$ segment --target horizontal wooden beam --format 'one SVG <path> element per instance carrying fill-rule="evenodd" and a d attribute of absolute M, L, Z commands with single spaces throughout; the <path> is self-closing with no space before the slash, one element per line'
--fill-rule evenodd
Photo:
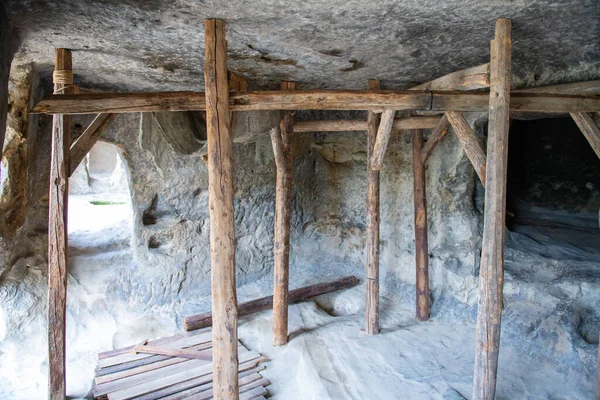
<path fill-rule="evenodd" d="M 420 85 L 411 88 L 411 90 L 471 90 L 484 88 L 488 88 L 490 84 L 489 75 L 489 63 L 488 63 L 454 72 Z"/>
<path fill-rule="evenodd" d="M 294 126 L 294 133 L 309 132 L 338 132 L 367 131 L 367 121 L 363 120 L 315 120 L 313 121 L 295 121 Z M 396 118 L 393 122 L 392 131 L 420 129 L 433 129 L 440 120 L 440 116 L 415 116 L 411 117 Z"/>
<path fill-rule="evenodd" d="M 276 91 L 232 92 L 229 97 L 231 111 L 271 110 L 383 110 L 468 111 L 489 111 L 489 94 L 484 92 L 418 91 L 363 90 L 299 90 L 295 91 Z M 42 100 L 33 108 L 32 113 L 57 114 L 122 113 L 131 112 L 206 110 L 204 92 L 156 92 L 154 93 L 102 93 L 51 95 Z M 511 111 L 558 113 L 585 112 L 600 112 L 600 97 L 536 93 L 520 93 L 516 92 L 511 95 Z"/>
<path fill-rule="evenodd" d="M 600 80 L 593 81 L 589 81 L 570 83 L 530 88 L 520 89 L 513 92 L 514 93 L 541 93 L 552 94 L 575 95 L 600 95 Z"/>

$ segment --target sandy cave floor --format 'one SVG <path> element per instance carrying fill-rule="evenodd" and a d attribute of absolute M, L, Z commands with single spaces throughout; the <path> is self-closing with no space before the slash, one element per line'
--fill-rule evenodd
<path fill-rule="evenodd" d="M 413 305 L 398 298 L 383 297 L 381 307 L 382 334 L 370 337 L 361 333 L 364 315 L 364 286 L 360 285 L 349 290 L 320 296 L 315 300 L 291 306 L 289 316 L 290 342 L 286 347 L 276 348 L 271 347 L 271 312 L 267 311 L 240 318 L 239 338 L 247 347 L 269 357 L 263 376 L 270 380 L 269 395 L 276 399 L 467 399 L 471 397 L 475 327 L 473 307 L 463 307 L 452 302 L 436 306 L 429 322 L 415 322 Z M 519 281 L 508 274 L 506 291 L 516 300 L 505 303 L 497 399 L 592 399 L 595 386 L 596 343 L 563 343 L 573 339 L 568 328 L 555 330 L 550 326 L 557 313 L 544 300 L 534 301 L 531 296 L 514 296 L 515 291 L 534 290 L 537 283 L 523 266 L 515 268 Z M 88 281 L 86 270 L 100 265 L 126 265 L 133 261 L 128 243 L 130 232 L 130 207 L 124 198 L 124 204 L 93 206 L 89 196 L 70 196 L 70 253 L 73 278 L 86 288 L 88 296 L 101 296 L 105 289 L 96 271 Z M 94 338 L 88 338 L 80 343 L 69 343 L 67 358 L 68 393 L 83 393 L 90 387 L 95 365 L 94 354 L 99 351 L 134 343 L 146 335 L 163 336 L 180 331 L 178 327 L 172 324 L 161 329 L 143 331 L 143 325 L 136 328 L 108 326 Z M 260 281 L 248 283 L 239 287 L 239 297 L 253 297 L 273 286 L 269 276 Z M 546 254 L 551 237 L 532 236 L 524 247 Z M 598 256 L 584 246 L 572 250 L 585 259 L 585 266 L 598 267 Z M 515 256 L 520 250 L 507 251 L 507 271 Z M 296 272 L 292 276 L 292 288 L 305 279 Z M 526 260 L 519 264 L 540 262 L 532 255 L 534 261 Z M 542 274 L 539 280 L 556 279 Z M 111 268 L 104 268 L 105 274 L 111 274 Z M 513 243 L 524 243 L 513 238 Z M 532 324 L 533 315 L 537 325 Z"/>

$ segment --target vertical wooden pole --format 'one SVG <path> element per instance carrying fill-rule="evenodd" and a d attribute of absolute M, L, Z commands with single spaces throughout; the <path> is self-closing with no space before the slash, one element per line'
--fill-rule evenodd
<path fill-rule="evenodd" d="M 426 321 L 429 317 L 429 293 L 428 270 L 428 248 L 427 225 L 425 167 L 422 160 L 423 134 L 422 130 L 414 130 L 412 139 L 413 161 L 414 189 L 414 218 L 415 240 L 416 282 L 416 318 L 421 321 Z"/>
<path fill-rule="evenodd" d="M 501 324 L 505 227 L 507 162 L 508 158 L 509 108 L 511 77 L 511 56 L 512 40 L 510 19 L 500 19 L 496 22 L 495 37 L 491 46 L 490 81 L 490 91 L 485 202 L 483 239 L 479 283 L 479 297 L 476 336 L 476 350 L 474 375 L 473 400 L 493 400 L 495 396 Z"/>
<path fill-rule="evenodd" d="M 366 303 L 365 330 L 366 334 L 371 335 L 377 334 L 380 330 L 379 321 L 379 225 L 380 171 L 373 168 L 371 161 L 375 145 L 378 128 L 379 118 L 376 113 L 369 111 L 367 122 L 367 216 L 366 221 L 367 237 L 366 260 Z M 379 89 L 380 85 L 379 80 L 369 80 L 369 89 Z"/>
<path fill-rule="evenodd" d="M 291 144 L 294 120 L 293 114 L 288 112 L 281 121 L 279 130 L 273 130 L 272 133 L 281 135 L 273 138 L 273 145 L 276 146 L 276 140 L 280 146 L 281 157 L 276 157 L 276 204 L 274 238 L 274 286 L 273 309 L 273 346 L 281 346 L 287 344 L 288 330 L 288 305 L 290 234 L 292 183 L 292 165 Z M 282 90 L 295 90 L 295 82 L 284 82 L 280 85 Z"/>
<path fill-rule="evenodd" d="M 214 399 L 237 400 L 239 396 L 238 388 L 237 317 L 235 254 L 235 240 L 233 194 L 233 146 L 230 123 L 227 62 L 227 47 L 225 33 L 225 24 L 222 20 L 211 19 L 205 21 L 205 86 L 208 153 L 209 203 L 210 225 L 212 309 L 213 323 L 212 331 Z"/>
<path fill-rule="evenodd" d="M 598 356 L 597 371 L 598 375 L 597 382 L 597 388 L 595 400 L 600 400 L 600 346 L 599 344 L 598 351 Z"/>
<path fill-rule="evenodd" d="M 49 354 L 49 400 L 65 399 L 65 349 L 67 277 L 67 250 L 68 246 L 67 225 L 68 198 L 69 188 L 69 151 L 71 143 L 71 117 L 67 115 L 54 115 L 52 130 L 49 202 L 48 266 L 48 332 Z M 54 85 L 55 93 L 72 93 L 72 55 L 68 49 L 55 49 L 55 64 Z"/>

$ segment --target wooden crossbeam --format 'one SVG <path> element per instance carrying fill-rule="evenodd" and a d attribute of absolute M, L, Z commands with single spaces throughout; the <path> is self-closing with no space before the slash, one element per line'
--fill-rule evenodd
<path fill-rule="evenodd" d="M 495 398 L 499 351 L 502 308 L 502 293 L 504 273 L 504 250 L 506 199 L 506 185 L 508 154 L 509 114 L 509 104 L 513 99 L 510 93 L 511 78 L 512 24 L 510 19 L 501 18 L 496 22 L 495 37 L 491 45 L 489 112 L 485 203 L 482 248 L 479 283 L 479 293 L 476 336 L 476 348 L 472 400 L 491 400 Z"/>
<path fill-rule="evenodd" d="M 395 115 L 395 110 L 385 110 L 382 114 L 378 129 L 375 143 L 373 149 L 373 153 L 369 161 L 372 169 L 379 170 L 382 168 L 383 160 L 388 144 Z"/>
<path fill-rule="evenodd" d="M 428 139 L 423 146 L 421 151 L 422 163 L 425 164 L 431 155 L 433 151 L 438 145 L 444 137 L 445 137 L 450 125 L 446 114 L 444 114 L 433 129 Z"/>
<path fill-rule="evenodd" d="M 600 80 L 596 80 L 594 81 L 589 81 L 569 83 L 552 85 L 539 87 L 520 89 L 512 92 L 515 93 L 541 93 L 552 94 L 575 95 L 600 95 Z"/>
<path fill-rule="evenodd" d="M 231 111 L 274 110 L 379 110 L 385 109 L 435 111 L 480 111 L 487 112 L 489 108 L 489 97 L 487 93 L 473 92 L 427 91 L 407 91 L 305 90 L 299 91 L 259 91 L 243 93 L 232 92 L 229 101 Z M 203 92 L 158 92 L 154 93 L 103 93 L 52 95 L 45 98 L 34 107 L 31 113 L 58 114 L 83 114 L 172 111 L 206 110 L 206 103 Z M 600 97 L 590 96 L 516 92 L 511 95 L 510 111 L 557 113 L 584 112 L 600 112 Z"/>
<path fill-rule="evenodd" d="M 214 398 L 218 400 L 237 400 L 239 396 L 238 385 L 238 374 L 237 327 L 238 323 L 236 289 L 235 238 L 233 195 L 233 137 L 230 127 L 228 78 L 227 67 L 227 43 L 225 35 L 225 21 L 210 19 L 205 21 L 205 68 L 206 102 L 209 106 L 206 111 L 208 151 L 209 205 L 210 225 L 211 281 L 211 290 L 213 325 L 213 348 Z"/>
<path fill-rule="evenodd" d="M 118 115 L 119 114 L 99 114 L 90 124 L 76 141 L 71 145 L 70 152 L 70 167 L 69 176 L 71 176 L 102 135 Z"/>
<path fill-rule="evenodd" d="M 490 84 L 489 77 L 489 63 L 454 72 L 426 83 L 411 88 L 411 90 L 470 90 L 488 88 Z"/>
<path fill-rule="evenodd" d="M 368 126 L 367 120 L 316 120 L 312 121 L 294 121 L 294 133 L 313 132 L 339 132 L 366 131 Z M 395 118 L 392 125 L 392 131 L 419 129 L 430 129 L 436 126 L 441 117 L 435 116 L 414 116 L 410 117 Z"/>
<path fill-rule="evenodd" d="M 486 155 L 482 146 L 475 134 L 461 113 L 457 112 L 449 111 L 446 115 L 456 134 L 458 139 L 481 181 L 482 185 L 485 186 L 486 162 Z"/>
<path fill-rule="evenodd" d="M 600 130 L 596 124 L 591 116 L 587 113 L 571 113 L 571 116 L 587 140 L 598 157 L 600 158 Z"/>

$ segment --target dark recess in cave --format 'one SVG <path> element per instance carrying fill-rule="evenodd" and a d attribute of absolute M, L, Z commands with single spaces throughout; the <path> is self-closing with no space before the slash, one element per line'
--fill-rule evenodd
<path fill-rule="evenodd" d="M 515 214 L 515 218 L 508 218 L 509 225 L 531 225 L 592 230 L 598 231 L 598 211 L 600 207 L 600 161 L 575 123 L 570 117 L 530 120 L 513 120 L 510 127 L 507 194 L 507 209 Z"/>

